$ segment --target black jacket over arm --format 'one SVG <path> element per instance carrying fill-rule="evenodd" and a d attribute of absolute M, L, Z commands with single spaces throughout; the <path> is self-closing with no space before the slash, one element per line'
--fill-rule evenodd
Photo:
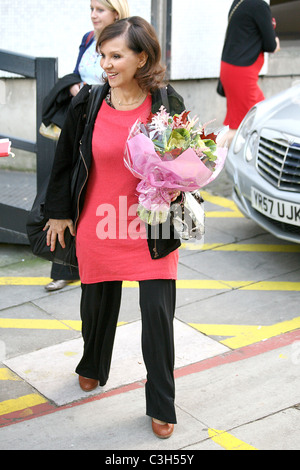
<path fill-rule="evenodd" d="M 79 75 L 73 73 L 65 76 L 60 79 L 45 98 L 43 102 L 42 113 L 42 121 L 46 127 L 52 123 L 56 125 L 60 128 L 62 128 L 65 121 L 69 106 L 71 102 L 72 98 L 69 90 L 71 86 L 75 84 L 80 83 L 81 79 Z"/>

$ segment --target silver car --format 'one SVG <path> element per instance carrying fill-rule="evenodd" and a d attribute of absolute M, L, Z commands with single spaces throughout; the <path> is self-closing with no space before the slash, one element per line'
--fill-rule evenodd
<path fill-rule="evenodd" d="M 300 82 L 294 86 L 258 104 L 249 111 L 238 129 L 229 151 L 226 164 L 226 171 L 233 183 L 233 198 L 239 209 L 245 216 L 252 219 L 263 228 L 277 237 L 291 242 L 300 243 Z"/>

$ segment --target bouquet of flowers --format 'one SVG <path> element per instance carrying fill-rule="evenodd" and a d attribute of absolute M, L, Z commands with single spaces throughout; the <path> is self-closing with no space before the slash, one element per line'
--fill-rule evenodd
<path fill-rule="evenodd" d="M 138 120 L 131 129 L 126 145 L 124 160 L 126 166 L 135 176 L 141 180 L 137 187 L 139 198 L 138 214 L 141 219 L 151 225 L 165 222 L 169 214 L 171 201 L 175 192 L 192 192 L 198 190 L 214 180 L 220 173 L 224 165 L 228 149 L 218 147 L 216 141 L 217 135 L 213 133 L 205 136 L 205 126 L 196 126 L 198 119 L 189 120 L 189 112 L 186 111 L 179 115 L 171 116 L 163 106 L 155 115 L 151 114 L 146 125 Z"/>

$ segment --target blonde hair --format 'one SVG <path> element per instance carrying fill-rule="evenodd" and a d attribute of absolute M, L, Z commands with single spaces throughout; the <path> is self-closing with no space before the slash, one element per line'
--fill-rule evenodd
<path fill-rule="evenodd" d="M 127 0 L 96 0 L 100 3 L 105 7 L 110 10 L 114 12 L 114 11 L 118 12 L 119 20 L 130 17 L 129 8 L 129 6 Z"/>

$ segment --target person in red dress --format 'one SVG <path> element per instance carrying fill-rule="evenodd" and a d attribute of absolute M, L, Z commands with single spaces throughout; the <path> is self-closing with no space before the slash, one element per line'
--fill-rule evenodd
<path fill-rule="evenodd" d="M 263 0 L 234 0 L 229 11 L 229 21 L 221 59 L 221 65 L 220 78 L 227 100 L 227 113 L 224 121 L 224 125 L 229 126 L 229 132 L 226 137 L 230 143 L 234 136 L 237 129 L 249 110 L 256 104 L 264 99 L 264 95 L 258 85 L 259 72 L 260 72 L 264 63 L 264 52 L 277 52 L 280 48 L 279 40 L 276 35 L 269 5 Z"/>
<path fill-rule="evenodd" d="M 76 369 L 81 388 L 87 392 L 105 384 L 109 375 L 114 340 L 121 300 L 122 280 L 139 281 L 142 328 L 142 350 L 147 371 L 146 394 L 146 414 L 152 418 L 152 429 L 159 438 L 171 437 L 176 421 L 174 398 L 175 394 L 174 371 L 174 340 L 173 323 L 174 319 L 179 240 L 174 237 L 152 240 L 146 225 L 138 217 L 136 211 L 138 204 L 136 189 L 138 181 L 124 165 L 124 151 L 130 128 L 138 119 L 144 121 L 153 113 L 157 112 L 162 104 L 163 91 L 168 100 L 170 113 L 174 115 L 185 111 L 183 100 L 169 84 L 166 88 L 164 82 L 165 68 L 161 63 L 161 51 L 154 28 L 142 18 L 133 17 L 119 21 L 104 29 L 98 40 L 97 46 L 101 55 L 101 66 L 106 74 L 106 83 L 103 87 L 97 112 L 82 138 L 78 130 L 85 115 L 89 91 L 85 86 L 74 99 L 59 141 L 45 204 L 45 211 L 49 219 L 47 226 L 47 242 L 53 250 L 58 239 L 64 248 L 64 233 L 67 228 L 76 236 L 76 250 L 82 284 L 81 312 L 84 349 L 82 358 Z M 82 177 L 85 182 L 78 194 L 80 216 L 75 228 L 72 216 L 69 185 L 72 166 L 72 155 L 80 141 L 86 174 Z M 180 193 L 172 193 L 173 200 L 178 197 Z"/>

